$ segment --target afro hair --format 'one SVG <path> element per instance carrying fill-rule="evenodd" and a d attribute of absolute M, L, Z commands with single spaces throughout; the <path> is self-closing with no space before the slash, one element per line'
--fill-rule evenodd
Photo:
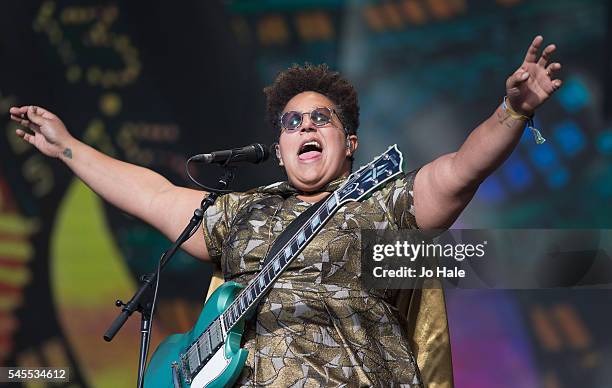
<path fill-rule="evenodd" d="M 267 99 L 267 119 L 275 130 L 280 131 L 280 117 L 281 113 L 291 98 L 300 93 L 308 91 L 313 91 L 324 95 L 334 103 L 336 112 L 345 129 L 348 134 L 356 134 L 359 123 L 359 107 L 357 93 L 353 85 L 341 76 L 339 72 L 333 71 L 325 64 L 318 65 L 306 64 L 304 66 L 294 65 L 288 69 L 279 73 L 272 84 L 263 89 Z"/>

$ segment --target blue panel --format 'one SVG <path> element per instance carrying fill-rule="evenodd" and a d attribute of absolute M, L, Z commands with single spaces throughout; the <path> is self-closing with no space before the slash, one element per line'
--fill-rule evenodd
<path fill-rule="evenodd" d="M 565 109 L 569 112 L 574 113 L 579 111 L 590 102 L 590 93 L 582 81 L 574 77 L 572 77 L 564 82 L 563 86 L 557 93 L 557 97 L 564 109 Z"/>
<path fill-rule="evenodd" d="M 520 157 L 513 154 L 505 163 L 502 168 L 502 172 L 511 187 L 514 191 L 524 191 L 533 181 L 533 175 L 528 166 Z"/>
<path fill-rule="evenodd" d="M 569 181 L 569 172 L 565 168 L 561 167 L 556 169 L 550 173 L 546 176 L 547 184 L 549 187 L 554 189 L 564 187 Z"/>
<path fill-rule="evenodd" d="M 494 175 L 487 178 L 480 186 L 476 194 L 476 197 L 484 202 L 491 203 L 498 203 L 503 201 L 506 197 L 506 193 L 504 189 L 501 184 L 500 180 Z"/>
<path fill-rule="evenodd" d="M 597 141 L 597 147 L 600 152 L 605 155 L 612 155 L 612 129 L 609 129 L 604 131 L 598 136 Z"/>
<path fill-rule="evenodd" d="M 558 157 L 556 152 L 549 142 L 547 142 L 532 148 L 529 152 L 530 157 L 535 166 L 538 170 L 546 172 L 559 165 Z"/>
<path fill-rule="evenodd" d="M 533 139 L 532 131 L 526 127 L 522 134 L 520 140 L 520 144 L 524 144 L 528 146 L 536 145 L 534 142 L 534 137 Z M 538 127 L 537 123 L 533 125 L 535 125 L 537 129 Z"/>
<path fill-rule="evenodd" d="M 560 124 L 554 130 L 554 138 L 556 143 L 564 154 L 570 156 L 574 156 L 584 149 L 586 145 L 586 139 L 583 132 L 574 121 L 568 121 Z"/>

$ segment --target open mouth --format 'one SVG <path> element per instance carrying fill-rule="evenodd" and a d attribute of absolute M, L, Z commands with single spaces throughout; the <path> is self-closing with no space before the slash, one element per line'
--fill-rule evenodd
<path fill-rule="evenodd" d="M 310 160 L 315 159 L 321 156 L 322 151 L 322 147 L 317 140 L 313 140 L 305 143 L 301 146 L 298 152 L 298 159 L 303 160 Z"/>

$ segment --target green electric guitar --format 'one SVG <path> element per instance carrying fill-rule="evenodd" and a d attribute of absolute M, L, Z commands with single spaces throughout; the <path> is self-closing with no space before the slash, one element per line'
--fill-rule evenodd
<path fill-rule="evenodd" d="M 360 200 L 402 172 L 403 156 L 394 144 L 388 150 L 371 162 L 349 176 L 348 180 L 327 198 L 268 263 L 262 268 L 260 272 L 246 287 L 234 282 L 227 282 L 222 285 L 211 295 L 192 330 L 186 333 L 172 335 L 159 345 L 152 357 L 145 374 L 145 384 L 146 388 L 169 387 L 190 387 L 194 388 L 207 387 L 222 387 L 232 385 L 240 374 L 247 357 L 248 351 L 240 347 L 245 318 L 290 263 L 296 257 L 337 210 L 347 202 Z"/>

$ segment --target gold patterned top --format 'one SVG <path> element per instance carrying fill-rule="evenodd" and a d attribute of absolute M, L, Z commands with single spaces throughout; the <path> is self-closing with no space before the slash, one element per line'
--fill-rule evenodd
<path fill-rule="evenodd" d="M 363 202 L 351 202 L 341 207 L 282 274 L 259 305 L 255 317 L 247 322 L 243 338 L 249 355 L 237 386 L 270 385 L 287 387 L 332 386 L 423 386 L 404 320 L 395 307 L 390 292 L 365 288 L 360 282 L 361 260 L 360 229 L 386 229 L 417 228 L 414 212 L 412 190 L 416 170 L 389 182 Z M 274 240 L 296 216 L 312 205 L 297 198 L 294 190 L 287 190 L 287 184 L 277 184 L 243 193 L 232 193 L 219 197 L 215 205 L 207 210 L 203 224 L 204 235 L 211 259 L 220 266 L 226 281 L 230 280 L 246 285 L 258 272 Z M 343 182 L 339 179 L 324 189 L 332 191 Z"/>

